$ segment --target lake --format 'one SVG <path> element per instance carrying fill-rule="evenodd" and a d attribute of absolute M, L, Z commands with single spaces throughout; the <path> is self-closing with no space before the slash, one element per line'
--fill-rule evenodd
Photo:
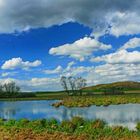
<path fill-rule="evenodd" d="M 9 119 L 17 119 L 26 118 L 31 120 L 36 119 L 41 119 L 43 118 L 50 119 L 54 118 L 60 122 L 63 120 L 69 120 L 73 117 L 76 116 L 80 116 L 86 119 L 92 120 L 96 119 L 100 119 L 105 121 L 110 125 L 120 125 L 128 127 L 130 129 L 135 129 L 136 123 L 140 121 L 140 104 L 133 104 L 115 105 L 111 105 L 107 107 L 101 106 L 95 106 L 95 105 L 88 107 L 81 107 L 83 108 L 77 107 L 69 108 L 62 106 L 58 108 L 53 107 L 52 104 L 58 101 L 56 100 L 48 100 L 44 101 L 17 101 L 13 102 L 9 101 L 1 101 L 0 104 L 0 118 Z"/>

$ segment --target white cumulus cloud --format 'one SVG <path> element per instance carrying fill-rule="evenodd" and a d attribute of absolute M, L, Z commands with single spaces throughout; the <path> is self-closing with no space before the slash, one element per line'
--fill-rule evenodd
<path fill-rule="evenodd" d="M 16 69 L 22 69 L 26 70 L 32 67 L 36 67 L 40 65 L 41 65 L 41 61 L 37 60 L 33 62 L 25 61 L 21 60 L 23 59 L 19 57 L 20 58 L 13 58 L 9 60 L 5 61 L 5 62 L 2 66 L 1 68 L 3 69 L 7 69 L 11 70 Z"/>
<path fill-rule="evenodd" d="M 53 70 L 45 70 L 44 72 L 47 74 L 57 74 L 61 73 L 63 69 L 62 66 L 59 65 L 58 67 Z"/>
<path fill-rule="evenodd" d="M 117 52 L 106 55 L 101 56 L 97 57 L 91 59 L 92 62 L 98 62 L 102 61 L 110 64 L 140 64 L 140 52 L 138 51 L 129 52 L 125 50 L 120 50 L 122 51 L 117 51 Z"/>
<path fill-rule="evenodd" d="M 106 50 L 111 49 L 112 46 L 111 45 L 107 45 L 100 42 L 95 39 L 89 38 L 90 37 L 85 37 L 82 39 L 78 40 L 71 44 L 66 44 L 61 46 L 55 47 L 57 48 L 52 48 L 49 50 L 49 54 L 53 55 L 68 56 L 72 58 L 74 58 L 78 60 L 83 61 L 95 51 L 102 50 Z"/>
<path fill-rule="evenodd" d="M 139 28 L 140 21 L 139 14 L 140 13 L 136 12 L 131 11 L 133 12 L 124 11 L 126 12 L 122 11 L 115 11 L 117 12 L 108 13 L 106 16 L 106 20 L 108 23 L 109 26 L 110 24 L 110 28 L 107 29 L 109 34 L 110 34 L 114 35 L 118 37 L 122 35 L 132 35 L 139 34 L 140 32 L 140 26 Z"/>
<path fill-rule="evenodd" d="M 131 39 L 123 45 L 120 49 L 121 50 L 125 49 L 134 48 L 140 47 L 140 38 L 138 38 L 136 37 Z"/>

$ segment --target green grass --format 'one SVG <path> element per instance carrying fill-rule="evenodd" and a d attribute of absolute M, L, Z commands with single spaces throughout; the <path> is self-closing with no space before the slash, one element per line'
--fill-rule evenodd
<path fill-rule="evenodd" d="M 59 123 L 55 120 L 44 120 L 46 119 L 39 120 L 35 120 L 31 121 L 24 119 L 16 121 L 17 120 L 10 120 L 6 122 L 3 122 L 3 120 L 0 120 L 0 129 L 4 129 L 6 131 L 4 132 L 12 133 L 16 132 L 17 134 L 20 130 L 24 129 L 24 131 L 32 130 L 33 132 L 37 133 L 41 133 L 45 132 L 50 133 L 56 133 L 60 132 L 66 134 L 78 136 L 82 135 L 86 136 L 86 139 L 89 140 L 96 140 L 104 138 L 107 138 L 104 140 L 110 139 L 117 140 L 123 138 L 125 138 L 125 140 L 133 138 L 133 140 L 135 140 L 140 139 L 140 123 L 138 123 L 137 127 L 137 131 L 132 131 L 127 128 L 124 128 L 120 126 L 111 127 L 107 125 L 104 121 L 99 120 L 87 121 L 79 117 L 74 117 L 72 120 L 68 121 L 63 121 L 60 123 Z"/>

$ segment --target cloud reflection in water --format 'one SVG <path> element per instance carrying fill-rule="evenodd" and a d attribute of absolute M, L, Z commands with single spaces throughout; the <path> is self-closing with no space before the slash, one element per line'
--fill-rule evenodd
<path fill-rule="evenodd" d="M 92 120 L 95 119 L 100 119 L 105 121 L 110 125 L 121 125 L 129 127 L 130 129 L 134 129 L 136 125 L 137 122 L 140 121 L 140 104 L 133 104 L 115 105 L 111 105 L 107 107 L 100 106 L 100 107 L 95 106 L 80 108 L 81 107 L 69 108 L 62 106 L 58 108 L 52 106 L 50 105 L 58 101 L 54 100 L 50 100 L 48 101 L 23 101 L 9 102 L 5 102 L 7 101 L 0 102 L 0 117 L 6 119 L 19 119 L 23 118 L 32 119 L 39 119 L 43 118 L 50 119 L 54 118 L 58 120 L 60 122 L 63 120 L 68 120 L 75 116 L 80 116 L 86 119 Z"/>

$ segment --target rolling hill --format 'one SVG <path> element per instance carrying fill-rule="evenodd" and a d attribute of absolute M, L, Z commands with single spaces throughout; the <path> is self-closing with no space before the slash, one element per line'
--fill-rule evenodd
<path fill-rule="evenodd" d="M 101 91 L 107 88 L 114 88 L 112 87 L 122 88 L 124 90 L 140 90 L 140 82 L 126 81 L 122 82 L 117 82 L 106 84 L 102 84 L 93 86 L 85 87 L 84 90 L 91 91 Z"/>

